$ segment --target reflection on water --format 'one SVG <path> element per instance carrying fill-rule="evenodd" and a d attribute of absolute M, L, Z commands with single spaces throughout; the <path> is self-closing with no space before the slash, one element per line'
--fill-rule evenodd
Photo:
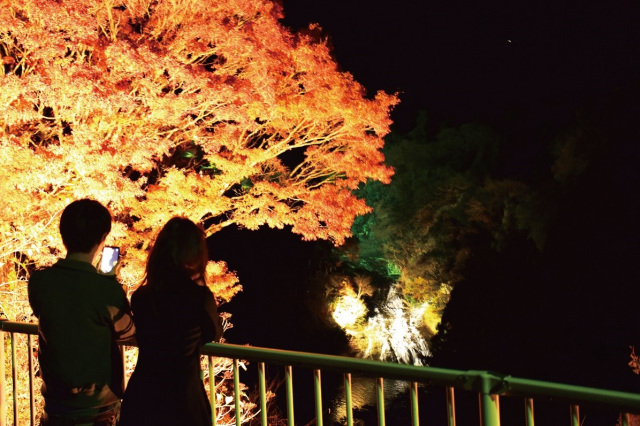
<path fill-rule="evenodd" d="M 354 410 L 375 409 L 377 400 L 376 385 L 376 379 L 369 377 L 353 377 L 351 386 L 352 390 L 352 405 Z M 344 395 L 344 385 L 337 392 L 337 396 L 332 399 L 330 406 L 330 418 L 331 424 L 346 424 L 346 401 Z M 384 380 L 384 392 L 385 406 L 389 405 L 392 400 L 408 390 L 409 385 L 406 381 L 391 380 Z"/>
<path fill-rule="evenodd" d="M 409 306 L 403 299 L 397 286 L 391 286 L 384 302 L 377 306 L 372 313 L 367 313 L 360 292 L 344 291 L 335 306 L 334 318 L 349 337 L 352 346 L 361 358 L 374 359 L 405 364 L 422 365 L 425 358 L 430 354 L 424 316 L 430 304 L 426 303 L 417 306 Z M 358 417 L 357 411 L 365 411 L 368 417 L 375 413 L 377 404 L 376 379 L 367 377 L 352 377 L 352 402 L 354 417 Z M 346 403 L 344 395 L 344 385 L 340 385 L 330 403 L 330 419 L 332 424 L 346 424 Z M 408 391 L 409 384 L 405 381 L 385 380 L 384 385 L 385 406 L 389 406 L 399 395 Z"/>

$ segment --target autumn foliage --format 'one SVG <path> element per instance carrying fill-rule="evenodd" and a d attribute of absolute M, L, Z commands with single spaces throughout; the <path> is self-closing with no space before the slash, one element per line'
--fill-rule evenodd
<path fill-rule="evenodd" d="M 155 231 L 171 216 L 184 215 L 205 225 L 209 235 L 232 223 L 252 230 L 264 225 L 277 228 L 289 227 L 306 239 L 328 239 L 340 245 L 349 234 L 353 219 L 370 209 L 350 192 L 367 179 L 388 182 L 391 174 L 380 151 L 390 123 L 389 112 L 398 99 L 382 92 L 370 98 L 350 74 L 340 71 L 316 25 L 296 34 L 279 23 L 284 14 L 279 4 L 264 0 L 231 0 L 216 2 L 189 0 L 152 1 L 144 0 L 0 0 L 0 155 L 0 185 L 3 201 L 0 211 L 0 254 L 6 291 L 16 253 L 40 265 L 51 263 L 63 251 L 57 231 L 57 220 L 63 208 L 73 199 L 92 197 L 108 206 L 116 219 L 109 243 L 121 246 L 124 253 L 122 280 L 132 287 L 139 280 L 146 251 Z M 214 273 L 224 273 L 224 264 L 216 264 Z M 222 247 L 212 256 L 224 258 Z"/>
<path fill-rule="evenodd" d="M 120 279 L 132 291 L 140 281 L 147 252 L 156 231 L 173 215 L 183 215 L 203 224 L 208 236 L 231 224 L 253 230 L 263 226 L 287 228 L 307 239 L 328 239 L 339 245 L 349 234 L 353 219 L 369 210 L 364 201 L 354 196 L 351 191 L 367 180 L 388 182 L 391 174 L 380 151 L 390 126 L 389 112 L 398 99 L 381 92 L 371 98 L 349 74 L 340 71 L 316 25 L 296 34 L 282 25 L 283 11 L 279 4 L 264 0 L 199 1 L 195 0 L 0 0 L 0 194 L 0 303 L 9 320 L 31 321 L 26 296 L 26 280 L 32 267 L 49 265 L 65 252 L 58 233 L 58 218 L 69 201 L 89 196 L 107 205 L 114 217 L 114 227 L 106 243 L 121 246 L 123 257 Z M 228 301 L 240 288 L 223 261 L 209 263 L 215 295 Z M 213 259 L 224 259 L 224 246 L 213 251 Z"/>

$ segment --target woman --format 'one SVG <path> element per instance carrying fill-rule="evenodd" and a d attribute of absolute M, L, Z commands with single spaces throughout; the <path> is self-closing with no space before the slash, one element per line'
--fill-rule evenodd
<path fill-rule="evenodd" d="M 145 283 L 133 293 L 131 304 L 137 331 L 139 350 L 138 361 L 127 387 L 122 406 L 120 425 L 211 425 L 211 408 L 200 375 L 200 357 L 199 350 L 203 343 L 220 340 L 222 328 L 213 294 L 205 284 L 205 269 L 208 259 L 205 235 L 202 229 L 186 218 L 175 217 L 170 219 L 158 235 L 147 261 Z"/>

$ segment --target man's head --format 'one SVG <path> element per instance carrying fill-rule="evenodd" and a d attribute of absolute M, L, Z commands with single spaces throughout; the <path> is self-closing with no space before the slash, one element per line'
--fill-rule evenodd
<path fill-rule="evenodd" d="M 64 245 L 69 253 L 88 253 L 98 244 L 104 239 L 111 229 L 111 215 L 107 209 L 97 201 L 89 199 L 82 199 L 73 202 L 66 207 L 61 216 L 60 223 L 60 232 Z"/>

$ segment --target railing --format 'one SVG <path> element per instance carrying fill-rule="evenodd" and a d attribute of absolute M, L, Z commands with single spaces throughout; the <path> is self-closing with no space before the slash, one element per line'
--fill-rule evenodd
<path fill-rule="evenodd" d="M 214 378 L 212 357 L 219 357 L 233 359 L 234 389 L 239 389 L 240 378 L 239 359 L 257 362 L 258 374 L 260 418 L 262 425 L 267 425 L 267 401 L 265 364 L 285 366 L 287 425 L 294 426 L 293 382 L 292 377 L 293 367 L 311 369 L 314 377 L 314 397 L 316 425 L 323 425 L 322 389 L 321 380 L 322 371 L 332 371 L 344 374 L 344 383 L 346 407 L 346 423 L 351 426 L 354 422 L 351 389 L 352 374 L 376 377 L 377 409 L 377 420 L 379 425 L 385 425 L 384 379 L 394 379 L 408 382 L 412 426 L 419 426 L 418 384 L 444 387 L 446 391 L 446 415 L 449 426 L 456 426 L 455 389 L 476 392 L 479 396 L 479 415 L 481 426 L 500 426 L 500 396 L 519 396 L 524 398 L 526 426 L 534 426 L 533 398 L 553 398 L 566 401 L 570 408 L 570 425 L 580 426 L 580 404 L 594 404 L 620 413 L 620 426 L 629 426 L 630 413 L 640 412 L 640 394 L 546 382 L 501 375 L 486 371 L 468 371 L 407 365 L 344 357 L 226 344 L 208 343 L 203 346 L 201 353 L 209 358 L 210 378 Z M 0 342 L 2 346 L 0 353 L 0 425 L 6 425 L 5 333 L 10 334 L 11 344 L 14 425 L 17 425 L 16 383 L 17 379 L 15 335 L 20 332 L 28 335 L 31 424 L 35 424 L 34 394 L 33 383 L 32 335 L 37 334 L 37 325 L 5 321 L 0 323 Z M 209 384 L 214 423 L 216 416 L 215 380 L 210 380 Z M 239 392 L 234 392 L 235 411 L 240 414 L 241 404 Z M 236 424 L 241 425 L 241 416 L 236 414 Z"/>

